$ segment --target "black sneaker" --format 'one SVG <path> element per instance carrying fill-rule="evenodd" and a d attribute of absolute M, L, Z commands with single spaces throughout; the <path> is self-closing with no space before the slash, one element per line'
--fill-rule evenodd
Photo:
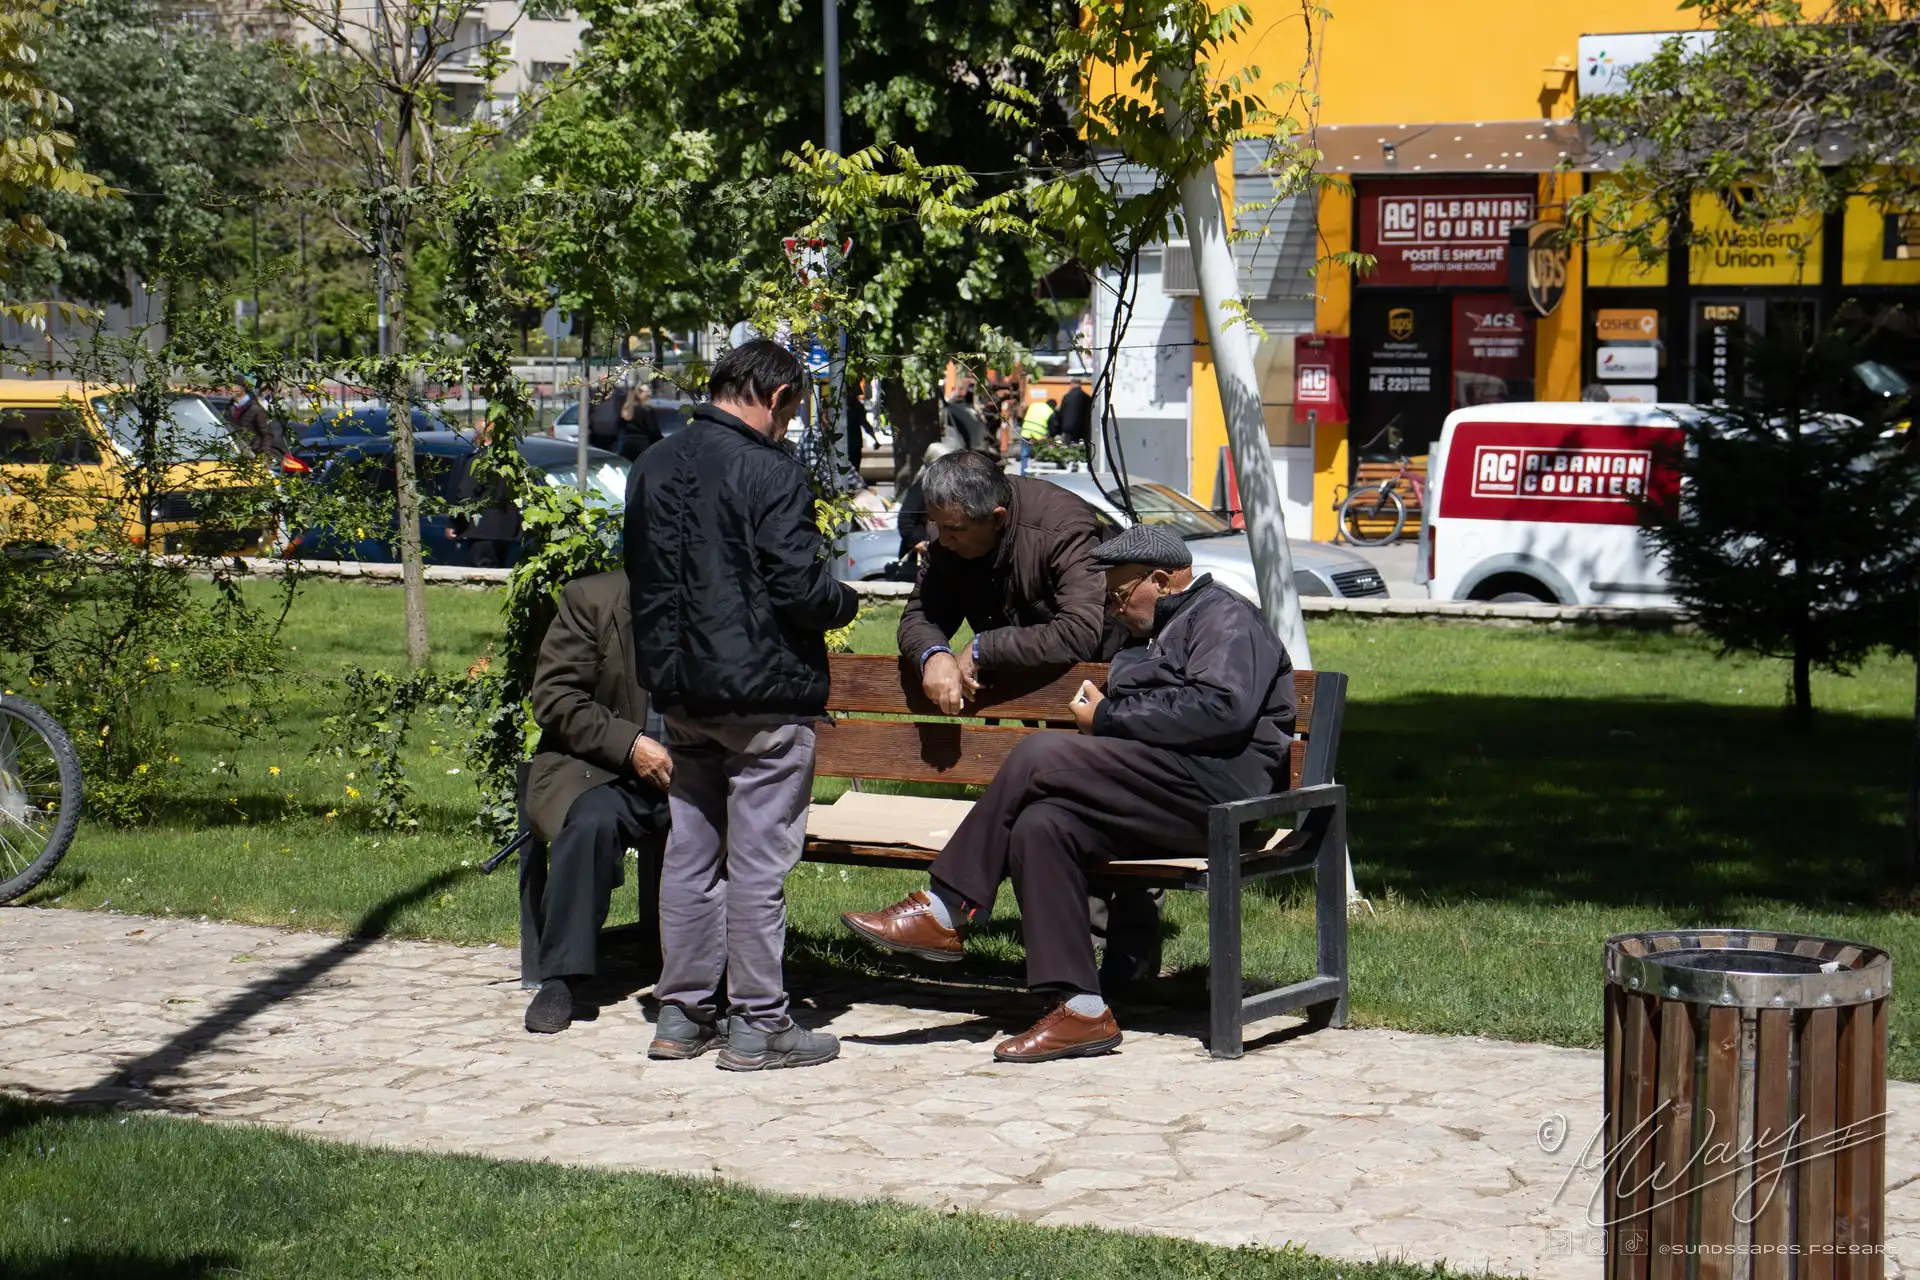
<path fill-rule="evenodd" d="M 528 1007 L 525 1016 L 525 1026 L 529 1032 L 539 1034 L 554 1034 L 568 1029 L 573 1022 L 573 1003 L 569 982 L 564 978 L 549 978 L 543 982 Z"/>
<path fill-rule="evenodd" d="M 737 1015 L 730 1020 L 727 1045 L 718 1056 L 717 1067 L 731 1071 L 752 1071 L 820 1065 L 836 1058 L 840 1049 L 837 1038 L 825 1032 L 810 1031 L 792 1023 L 782 1030 L 771 1032 L 753 1030 Z"/>
<path fill-rule="evenodd" d="M 655 1034 L 648 1050 L 648 1057 L 659 1060 L 681 1060 L 695 1058 L 721 1045 L 723 1039 L 715 1023 L 696 1021 L 676 1005 L 662 1005 L 656 1025 Z"/>

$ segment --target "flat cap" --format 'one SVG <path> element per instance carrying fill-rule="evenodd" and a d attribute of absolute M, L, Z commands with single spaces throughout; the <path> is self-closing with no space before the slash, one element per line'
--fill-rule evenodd
<path fill-rule="evenodd" d="M 1092 554 L 1093 564 L 1103 569 L 1136 564 L 1151 569 L 1173 570 L 1190 567 L 1192 563 L 1191 551 L 1183 540 L 1160 525 L 1142 523 L 1134 525 L 1113 538 L 1096 546 Z"/>

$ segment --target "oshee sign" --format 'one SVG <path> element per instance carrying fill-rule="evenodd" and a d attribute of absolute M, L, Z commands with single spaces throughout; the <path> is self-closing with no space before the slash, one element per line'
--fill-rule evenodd
<path fill-rule="evenodd" d="M 1536 210 L 1533 180 L 1488 179 L 1429 182 L 1397 181 L 1363 182 L 1360 186 L 1361 218 L 1360 251 L 1373 255 L 1378 265 L 1375 274 L 1359 277 L 1362 284 L 1436 285 L 1479 284 L 1502 287 L 1507 284 L 1509 232 L 1532 221 Z"/>
<path fill-rule="evenodd" d="M 1644 504 L 1670 505 L 1677 488 L 1669 452 L 1678 447 L 1680 431 L 1669 427 L 1463 422 L 1456 426 L 1446 465 L 1440 511 L 1444 518 L 1622 525 L 1638 524 Z"/>

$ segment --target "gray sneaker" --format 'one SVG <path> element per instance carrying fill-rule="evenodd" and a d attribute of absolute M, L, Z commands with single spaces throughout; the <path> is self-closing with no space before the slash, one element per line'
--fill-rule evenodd
<path fill-rule="evenodd" d="M 720 1029 L 714 1022 L 696 1021 L 676 1005 L 663 1005 L 660 1011 L 653 1039 L 648 1050 L 649 1058 L 660 1060 L 681 1060 L 695 1058 L 723 1044 Z"/>
<path fill-rule="evenodd" d="M 727 1044 L 718 1057 L 717 1067 L 731 1071 L 751 1071 L 819 1065 L 835 1059 L 840 1051 L 837 1038 L 827 1033 L 807 1030 L 792 1023 L 782 1030 L 771 1032 L 752 1030 L 741 1017 L 736 1016 L 730 1019 Z"/>

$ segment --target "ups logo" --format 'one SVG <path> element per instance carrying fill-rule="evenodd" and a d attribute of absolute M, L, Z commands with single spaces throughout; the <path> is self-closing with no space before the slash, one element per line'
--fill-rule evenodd
<path fill-rule="evenodd" d="M 1415 327 L 1413 309 L 1404 307 L 1390 309 L 1388 315 L 1387 324 L 1389 336 L 1396 340 L 1406 340 L 1413 335 Z"/>

